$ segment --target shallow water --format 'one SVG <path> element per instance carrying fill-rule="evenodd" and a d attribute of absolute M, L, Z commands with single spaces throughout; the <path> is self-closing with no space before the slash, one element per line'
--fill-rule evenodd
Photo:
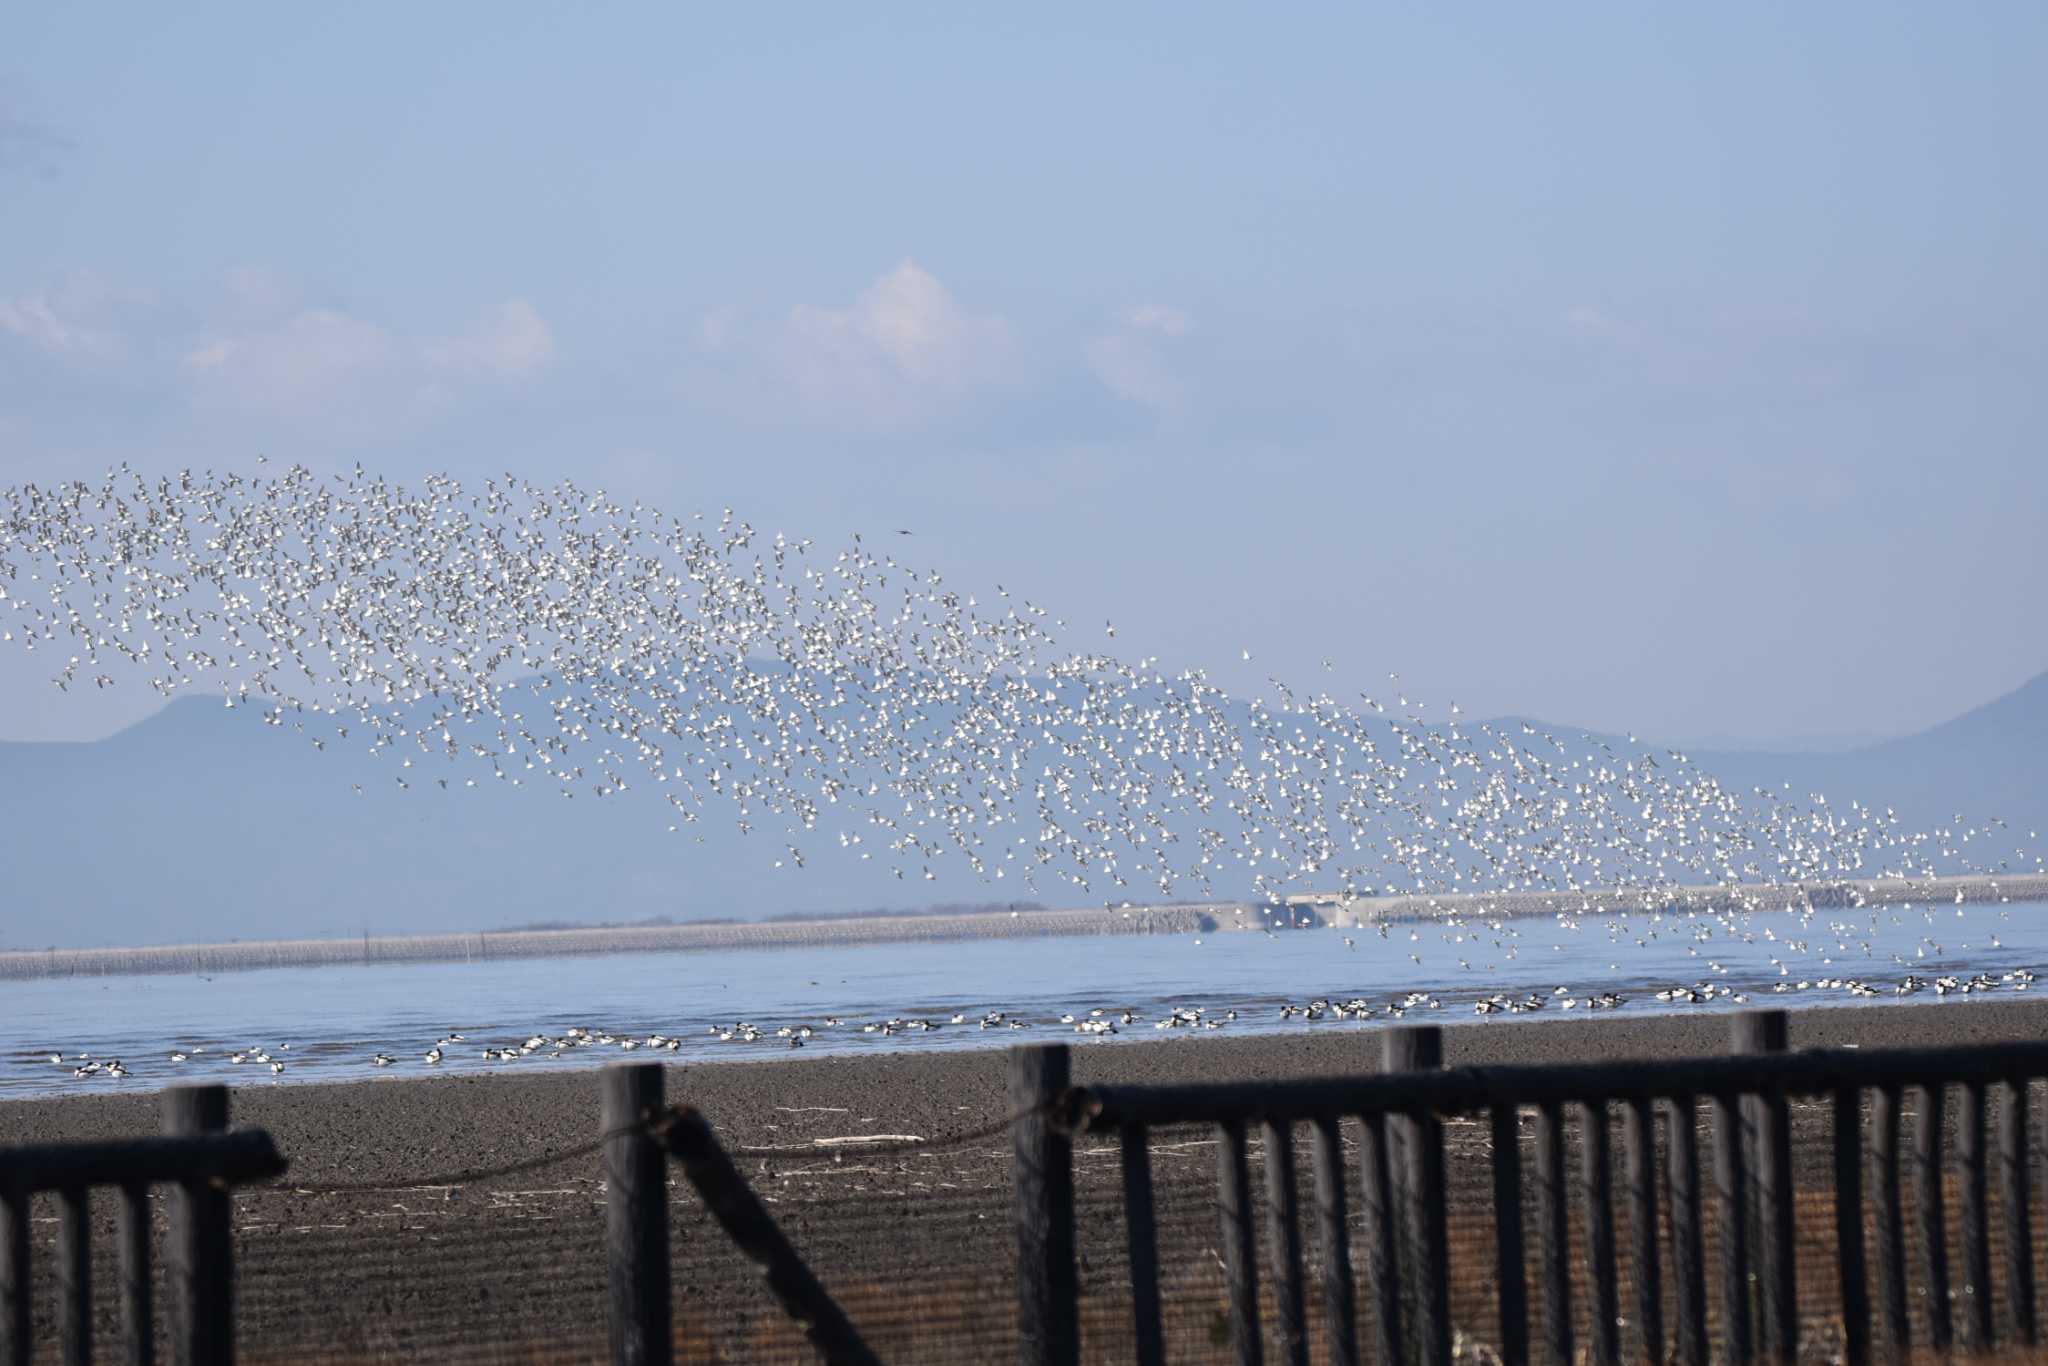
<path fill-rule="evenodd" d="M 1562 1011 L 1561 985 L 1577 1000 L 1608 990 L 1626 996 L 1626 1013 L 1716 1007 L 1657 1003 L 1656 989 L 1711 981 L 1758 1004 L 1882 1004 L 1908 973 L 1927 979 L 1987 974 L 2001 993 L 2023 988 L 2006 974 L 2048 967 L 2048 904 L 2009 904 L 1708 915 L 1522 919 L 1498 925 L 1396 925 L 1385 934 L 1321 929 L 1186 938 L 1103 936 L 257 970 L 225 974 L 74 978 L 0 984 L 10 1034 L 0 1055 L 0 1096 L 157 1087 L 179 1080 L 218 1079 L 245 1085 L 509 1067 L 558 1069 L 627 1057 L 615 1044 L 487 1062 L 480 1052 L 579 1026 L 643 1040 L 656 1031 L 679 1039 L 675 1060 L 808 1056 L 884 1048 L 991 1047 L 1025 1040 L 1106 1043 L 1161 1037 L 1155 1026 L 1172 1007 L 1201 1007 L 1212 1021 L 1236 1009 L 1224 1032 L 1370 1027 L 1356 1021 L 1281 1019 L 1279 1003 L 1363 997 L 1381 1006 L 1415 992 L 1433 993 L 1442 1005 L 1406 1018 L 1473 1019 L 1474 1003 L 1495 993 L 1544 999 L 1546 1017 Z M 1112 1037 L 1078 1035 L 1059 1016 L 1129 1008 L 1142 1018 Z M 123 1059 L 129 1078 L 72 1077 L 82 1055 Z M 931 1032 L 862 1033 L 859 1026 L 891 1017 L 937 1021 Z M 721 1042 L 711 1031 L 744 1020 L 764 1031 L 757 1043 Z M 232 1051 L 259 1047 L 287 1065 L 280 1078 L 257 1062 L 229 1063 Z M 799 1054 L 773 1031 L 805 1022 L 816 1031 Z M 1865 979 L 1882 994 L 1864 999 L 1820 980 Z M 452 1031 L 465 1035 L 432 1070 L 425 1051 Z M 1030 1027 L 977 1027 L 991 1009 Z M 398 1060 L 386 1070 L 369 1063 L 382 1050 Z M 184 1064 L 167 1061 L 174 1047 L 193 1054 Z M 1490 1015 L 1505 1028 L 1525 1015 Z"/>

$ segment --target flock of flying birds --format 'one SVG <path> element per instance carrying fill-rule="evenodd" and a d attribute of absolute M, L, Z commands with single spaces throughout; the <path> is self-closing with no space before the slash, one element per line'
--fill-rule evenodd
<path fill-rule="evenodd" d="M 1995 820 L 1912 829 L 1893 810 L 1769 788 L 1728 789 L 1678 751 L 1549 733 L 1525 723 L 1475 723 L 1389 687 L 1345 697 L 1272 683 L 1273 700 L 1233 700 L 1204 674 L 1110 654 L 1115 628 L 1076 632 L 1047 608 L 998 584 L 987 596 L 959 588 L 855 537 L 838 551 L 756 529 L 731 513 L 675 517 L 566 482 L 544 489 L 508 475 L 471 487 L 439 475 L 411 487 L 367 474 L 191 472 L 150 479 L 124 465 L 97 481 L 0 489 L 0 642 L 48 659 L 58 689 L 107 688 L 139 676 L 164 697 L 211 689 L 318 751 L 355 746 L 389 763 L 392 787 L 407 790 L 437 763 L 440 786 L 531 785 L 562 799 L 610 801 L 646 787 L 668 803 L 675 832 L 718 820 L 767 838 L 776 865 L 804 866 L 821 844 L 888 865 L 899 879 L 934 879 L 950 859 L 979 877 L 1129 906 L 1137 899 L 1334 889 L 1345 895 L 1627 891 L 1656 899 L 1683 885 L 1739 889 L 1753 907 L 1784 907 L 1786 887 L 1965 872 L 2041 872 L 2043 862 Z"/>

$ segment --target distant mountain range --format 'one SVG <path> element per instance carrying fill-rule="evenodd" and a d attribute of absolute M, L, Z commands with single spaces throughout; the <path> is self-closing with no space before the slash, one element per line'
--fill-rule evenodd
<path fill-rule="evenodd" d="M 369 757 L 354 743 L 315 753 L 307 736 L 263 724 L 259 709 L 185 697 L 120 734 L 92 743 L 0 742 L 1 949 L 460 930 L 534 922 L 623 922 L 649 917 L 754 917 L 783 912 L 913 908 L 936 902 L 1026 898 L 1059 901 L 1063 885 L 1043 885 L 1035 895 L 1013 880 L 984 883 L 949 858 L 934 881 L 900 881 L 879 860 L 862 862 L 829 834 L 811 839 L 804 869 L 794 868 L 774 830 L 743 836 L 734 821 L 709 816 L 672 834 L 670 808 L 643 793 L 565 800 L 545 786 L 496 783 L 485 764 Z M 1962 813 L 1973 822 L 2000 815 L 2020 834 L 2047 828 L 2048 674 L 2006 696 L 1917 735 L 1839 753 L 1687 752 L 1730 787 L 1768 786 L 1891 807 L 1922 828 Z M 1216 886 L 1217 897 L 1247 896 L 1248 887 Z M 1585 731 L 1533 723 L 1562 736 Z"/>

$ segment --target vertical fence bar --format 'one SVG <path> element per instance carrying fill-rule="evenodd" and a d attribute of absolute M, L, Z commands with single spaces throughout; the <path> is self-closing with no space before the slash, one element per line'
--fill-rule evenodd
<path fill-rule="evenodd" d="M 1624 1111 L 1624 1142 L 1627 1149 L 1633 1307 L 1638 1341 L 1638 1359 L 1662 1363 L 1665 1357 L 1661 1270 L 1659 1259 L 1656 1142 L 1653 1102 L 1645 1097 L 1629 1103 Z"/>
<path fill-rule="evenodd" d="M 1888 1358 L 1896 1362 L 1905 1360 L 1911 1344 L 1906 1295 L 1905 1227 L 1902 1206 L 1900 1144 L 1902 1090 L 1897 1085 L 1885 1085 L 1873 1091 L 1870 1150 L 1875 1201 L 1879 1298 Z"/>
<path fill-rule="evenodd" d="M 1448 1288 L 1448 1260 L 1442 1129 L 1435 1114 L 1419 1111 L 1398 1120 L 1405 1178 L 1401 1214 L 1405 1279 L 1414 1285 L 1412 1300 L 1419 1358 L 1424 1366 L 1448 1366 L 1451 1349 Z M 1383 1040 L 1382 1071 L 1433 1071 L 1442 1065 L 1442 1032 L 1436 1025 L 1389 1029 Z"/>
<path fill-rule="evenodd" d="M 1230 1329 L 1236 1358 L 1243 1366 L 1259 1366 L 1263 1356 L 1257 1286 L 1256 1241 L 1244 1122 L 1233 1118 L 1218 1125 L 1218 1204 L 1229 1306 Z"/>
<path fill-rule="evenodd" d="M 227 1191 L 202 1180 L 175 1186 L 171 1199 L 166 1284 L 173 1330 L 173 1359 L 184 1366 L 232 1366 L 234 1358 L 231 1208 Z M 170 1136 L 191 1136 L 225 1130 L 229 1115 L 228 1091 L 224 1086 L 200 1084 L 169 1087 L 162 1095 L 162 1130 Z"/>
<path fill-rule="evenodd" d="M 1296 1167 L 1291 1123 L 1268 1120 L 1263 1125 L 1268 1254 L 1271 1260 L 1279 1335 L 1285 1360 L 1292 1366 L 1307 1366 L 1308 1350 L 1302 1270 L 1302 1255 L 1296 1184 Z"/>
<path fill-rule="evenodd" d="M 1984 1085 L 1973 1083 L 1963 1087 L 1964 1108 L 1958 1122 L 1958 1155 L 1962 1173 L 1962 1205 L 1960 1223 L 1963 1269 L 1964 1341 L 1969 1349 L 1981 1352 L 1992 1347 L 1993 1292 L 1990 1277 L 1990 1260 L 1987 1177 L 1986 1095 Z"/>
<path fill-rule="evenodd" d="M 1497 1238 L 1497 1288 L 1500 1356 L 1503 1366 L 1526 1366 L 1529 1358 L 1526 1277 L 1518 1107 L 1511 1104 L 1494 1105 L 1491 1114 L 1493 1188 Z"/>
<path fill-rule="evenodd" d="M 1763 1337 L 1768 1351 L 1780 1362 L 1791 1362 L 1796 1355 L 1798 1335 L 1795 1242 L 1795 1201 L 1791 1163 L 1789 1109 L 1781 1087 L 1756 1095 L 1749 1109 L 1755 1120 L 1758 1261 Z M 1738 1054 L 1780 1053 L 1787 1049 L 1789 1020 L 1784 1009 L 1744 1011 L 1731 1018 L 1731 1051 Z"/>
<path fill-rule="evenodd" d="M 1066 1045 L 1037 1045 L 1012 1048 L 1009 1057 L 1009 1103 L 1017 1118 L 1013 1124 L 1014 1155 L 1013 1208 L 1018 1239 L 1019 1359 L 1021 1366 L 1073 1366 L 1078 1360 L 1078 1280 L 1075 1256 L 1074 1192 L 1071 1141 L 1049 1113 L 1049 1107 L 1070 1085 L 1070 1058 Z"/>
<path fill-rule="evenodd" d="M 1343 1170 L 1341 1136 L 1337 1118 L 1325 1114 L 1312 1120 L 1312 1160 L 1322 1268 L 1322 1279 L 1332 1366 L 1357 1366 L 1356 1306 L 1349 1246 L 1348 1211 Z"/>
<path fill-rule="evenodd" d="M 1846 1085 L 1834 1092 L 1832 1116 L 1832 1149 L 1837 1255 L 1844 1334 L 1843 1347 L 1845 1366 L 1865 1366 L 1870 1357 L 1870 1315 L 1863 1225 L 1861 1088 Z"/>
<path fill-rule="evenodd" d="M 1708 1366 L 1706 1290 L 1697 1135 L 1697 1103 L 1692 1095 L 1677 1095 L 1667 1102 L 1666 1170 L 1671 1202 L 1671 1241 L 1677 1320 L 1677 1357 L 1682 1366 Z"/>
<path fill-rule="evenodd" d="M 32 1267 L 30 1233 L 30 1195 L 24 1187 L 0 1186 L 0 1366 L 29 1366 L 32 1352 Z"/>
<path fill-rule="evenodd" d="M 614 1063 L 601 1073 L 601 1133 L 606 1192 L 610 1348 L 615 1366 L 664 1366 L 673 1359 L 671 1284 L 666 1157 L 659 1142 L 646 1128 L 664 1109 L 664 1071 L 660 1063 Z"/>
<path fill-rule="evenodd" d="M 1734 1094 L 1717 1094 L 1713 1099 L 1713 1130 L 1716 1174 L 1716 1215 L 1721 1267 L 1723 1356 L 1727 1362 L 1746 1363 L 1754 1359 L 1749 1280 L 1747 1200 L 1741 1098 Z"/>
<path fill-rule="evenodd" d="M 1539 1106 L 1536 1133 L 1536 1178 L 1538 1241 L 1543 1282 L 1545 1341 L 1551 1366 L 1572 1366 L 1574 1359 L 1569 1256 L 1569 1215 L 1565 1176 L 1565 1159 L 1562 1107 L 1555 1102 Z"/>
<path fill-rule="evenodd" d="M 1945 1202 L 1941 1165 L 1941 1147 L 1946 1095 L 1946 1086 L 1938 1084 L 1921 1087 L 1921 1105 L 1914 1132 L 1914 1176 L 1921 1246 L 1921 1292 L 1927 1305 L 1931 1345 L 1938 1351 L 1948 1351 L 1953 1341 L 1949 1276 L 1945 1238 Z"/>
<path fill-rule="evenodd" d="M 1598 1102 L 1581 1105 L 1581 1182 L 1585 1222 L 1593 1361 L 1602 1366 L 1619 1366 L 1620 1350 L 1619 1315 L 1611 1163 L 1611 1145 L 1606 1104 Z"/>
<path fill-rule="evenodd" d="M 87 1187 L 70 1186 L 58 1191 L 60 1213 L 57 1246 L 57 1262 L 61 1356 L 64 1366 L 91 1366 L 92 1348 L 90 1223 Z"/>
<path fill-rule="evenodd" d="M 1135 1358 L 1139 1366 L 1163 1366 L 1165 1358 L 1161 1316 L 1154 1195 L 1149 1156 L 1149 1132 L 1143 1125 L 1126 1125 L 1120 1132 L 1122 1177 L 1132 1295 Z"/>
<path fill-rule="evenodd" d="M 2007 1334 L 2012 1341 L 2030 1347 L 2037 1345 L 2038 1331 L 2036 1312 L 2029 1193 L 2029 1080 L 2018 1076 L 2005 1083 L 1999 1130 L 1999 1171 L 2004 1220 L 2004 1253 L 2007 1296 Z"/>
<path fill-rule="evenodd" d="M 1392 1366 L 1406 1360 L 1399 1282 L 1399 1260 L 1395 1218 L 1390 1189 L 1389 1127 L 1384 1113 L 1371 1112 L 1361 1116 L 1360 1180 L 1368 1297 L 1374 1308 L 1377 1361 Z"/>
<path fill-rule="evenodd" d="M 117 1226 L 118 1262 L 121 1290 L 121 1317 L 125 1366 L 155 1366 L 154 1327 L 150 1253 L 151 1220 L 148 1188 L 138 1182 L 122 1186 Z"/>

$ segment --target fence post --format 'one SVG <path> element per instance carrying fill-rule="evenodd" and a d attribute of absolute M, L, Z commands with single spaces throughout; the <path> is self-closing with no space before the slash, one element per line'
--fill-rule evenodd
<path fill-rule="evenodd" d="M 1008 1098 L 1013 1115 L 1013 1214 L 1018 1240 L 1019 1366 L 1074 1366 L 1078 1361 L 1078 1284 L 1075 1256 L 1074 1194 L 1071 1143 L 1047 1109 L 1070 1085 L 1070 1055 L 1066 1045 L 1030 1045 L 1010 1049 Z"/>
<path fill-rule="evenodd" d="M 182 1366 L 231 1366 L 234 1358 L 232 1235 L 230 1198 L 226 1190 L 201 1180 L 177 1185 L 169 1203 L 169 1231 L 166 1282 L 173 1348 L 171 1358 Z M 229 1123 L 229 1093 L 218 1083 L 171 1086 L 162 1094 L 161 1127 L 165 1135 L 185 1137 L 224 1131 Z"/>
<path fill-rule="evenodd" d="M 28 1189 L 10 1184 L 0 1184 L 0 1366 L 29 1366 L 32 1349 L 32 1271 L 30 1229 L 31 1207 Z"/>
<path fill-rule="evenodd" d="M 671 1284 L 666 1163 L 661 1147 L 645 1126 L 664 1109 L 664 1072 L 660 1063 L 619 1063 L 606 1066 L 601 1073 L 601 1112 L 602 1156 L 606 1186 L 610 1348 L 614 1366 L 667 1366 L 673 1355 L 670 1291 Z"/>
<path fill-rule="evenodd" d="M 1400 1161 L 1394 1166 L 1395 1180 L 1402 1188 L 1400 1201 L 1403 1231 L 1403 1272 L 1415 1282 L 1412 1319 L 1422 1366 L 1448 1366 L 1451 1349 L 1447 1279 L 1448 1275 L 1442 1135 L 1440 1123 L 1433 1113 L 1419 1112 L 1398 1119 Z M 1387 1072 L 1434 1070 L 1442 1066 L 1442 1032 L 1437 1026 L 1412 1026 L 1388 1030 L 1383 1042 L 1382 1071 Z"/>
<path fill-rule="evenodd" d="M 1760 1276 L 1763 1339 L 1770 1353 L 1782 1362 L 1791 1362 L 1796 1355 L 1798 1331 L 1794 1247 L 1794 1201 L 1790 1155 L 1789 1113 L 1782 1087 L 1752 1097 L 1744 1107 L 1755 1131 L 1755 1190 L 1759 1213 L 1757 1245 Z M 1738 1054 L 1780 1053 L 1788 1047 L 1788 1015 L 1782 1008 L 1740 1012 L 1731 1021 L 1731 1052 Z"/>
<path fill-rule="evenodd" d="M 154 1319 L 150 1264 L 151 1252 L 151 1209 L 147 1185 L 131 1183 L 122 1185 L 117 1227 L 122 1323 L 127 1366 L 155 1366 Z"/>

